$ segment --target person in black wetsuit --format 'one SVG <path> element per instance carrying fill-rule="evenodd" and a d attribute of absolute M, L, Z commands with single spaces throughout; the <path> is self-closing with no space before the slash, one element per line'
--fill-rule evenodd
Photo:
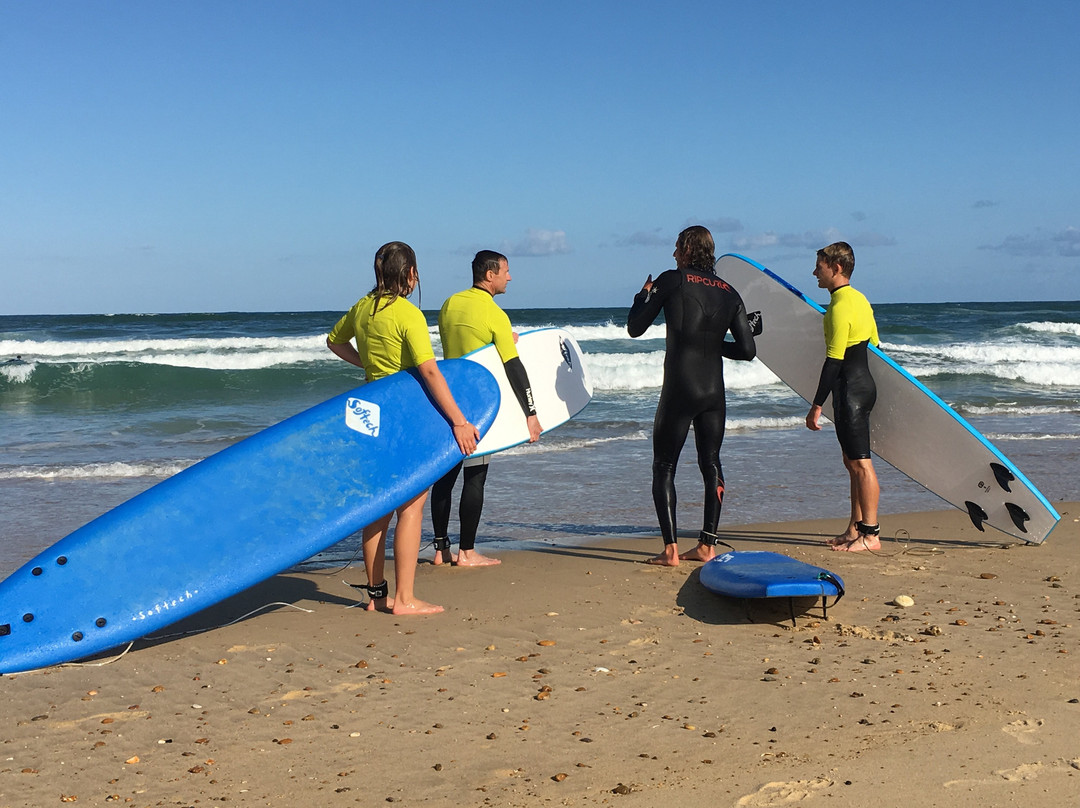
<path fill-rule="evenodd" d="M 626 326 L 631 337 L 641 336 L 663 310 L 667 330 L 663 385 L 654 421 L 652 493 L 665 550 L 647 563 L 676 567 L 681 559 L 706 561 L 714 555 L 725 483 L 719 455 L 725 432 L 726 402 L 722 359 L 752 360 L 757 352 L 743 302 L 737 291 L 715 274 L 714 241 L 707 228 L 695 225 L 680 232 L 674 253 L 677 269 L 665 271 L 653 282 L 651 274 L 634 300 Z M 703 525 L 696 548 L 680 556 L 677 549 L 675 472 L 691 423 L 694 429 L 698 460 L 705 486 Z M 735 342 L 724 340 L 730 331 Z"/>
<path fill-rule="evenodd" d="M 845 242 L 836 242 L 818 251 L 814 273 L 820 287 L 830 290 L 830 301 L 823 323 L 826 346 L 826 354 L 812 406 L 806 417 L 806 426 L 813 431 L 819 431 L 822 406 L 831 394 L 833 399 L 835 430 L 842 449 L 844 463 L 850 478 L 851 513 L 847 530 L 829 541 L 834 550 L 847 551 L 879 550 L 880 546 L 878 517 L 879 483 L 871 460 L 870 437 L 870 415 L 876 400 L 876 386 L 867 364 L 868 344 L 879 345 L 879 336 L 872 308 L 864 295 L 852 288 L 849 281 L 855 265 L 853 249 Z"/>

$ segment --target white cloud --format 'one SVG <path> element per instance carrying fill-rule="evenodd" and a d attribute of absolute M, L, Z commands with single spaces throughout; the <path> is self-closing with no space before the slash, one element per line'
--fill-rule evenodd
<path fill-rule="evenodd" d="M 766 232 L 764 233 L 752 234 L 732 239 L 732 246 L 737 249 L 758 249 L 766 247 L 775 246 L 780 243 L 780 237 L 772 232 Z"/>
<path fill-rule="evenodd" d="M 535 257 L 570 253 L 572 251 L 568 244 L 565 231 L 529 228 L 523 237 L 513 242 L 503 242 L 502 249 L 508 256 L 519 257 Z"/>

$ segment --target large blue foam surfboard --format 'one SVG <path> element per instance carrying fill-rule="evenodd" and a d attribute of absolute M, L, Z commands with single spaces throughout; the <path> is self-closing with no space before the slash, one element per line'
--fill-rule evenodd
<path fill-rule="evenodd" d="M 516 343 L 518 353 L 528 375 L 538 419 L 544 433 L 561 425 L 579 413 L 591 400 L 592 388 L 580 346 L 567 331 L 555 327 L 521 332 Z M 477 447 L 476 456 L 482 456 L 524 443 L 530 438 L 525 416 L 503 369 L 501 358 L 493 346 L 487 346 L 462 357 L 485 366 L 500 384 L 501 405 L 493 425 Z"/>
<path fill-rule="evenodd" d="M 415 371 L 398 373 L 336 397 L 258 433 L 190 467 L 129 500 L 60 540 L 0 583 L 0 673 L 8 674 L 83 658 L 135 640 L 220 601 L 302 561 L 364 527 L 427 488 L 462 458 L 448 423 L 432 403 Z M 484 433 L 491 426 L 499 405 L 499 389 L 492 375 L 474 361 L 449 360 L 438 363 L 463 413 Z"/>
<path fill-rule="evenodd" d="M 801 597 L 805 596 L 838 597 L 843 594 L 843 580 L 825 568 L 814 566 L 782 554 L 764 551 L 735 551 L 716 556 L 702 566 L 699 574 L 701 584 L 711 591 L 722 595 L 739 598 Z"/>
<path fill-rule="evenodd" d="M 879 393 L 871 419 L 871 448 L 878 456 L 949 503 L 967 512 L 980 532 L 987 525 L 1028 543 L 1042 543 L 1061 518 L 1051 504 L 1011 461 L 954 410 L 881 350 L 871 346 L 868 363 Z M 717 261 L 716 272 L 739 292 L 749 313 L 761 312 L 761 335 L 756 337 L 757 357 L 787 385 L 809 402 L 815 394 L 825 353 L 821 306 L 760 264 L 738 255 L 724 255 Z M 826 415 L 831 416 L 831 396 L 826 405 Z"/>

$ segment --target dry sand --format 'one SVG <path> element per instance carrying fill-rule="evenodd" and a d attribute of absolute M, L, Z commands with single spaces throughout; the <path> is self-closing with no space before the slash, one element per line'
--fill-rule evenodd
<path fill-rule="evenodd" d="M 176 628 L 210 630 L 137 645 L 106 666 L 72 666 L 0 678 L 0 805 L 265 806 L 528 806 L 553 805 L 810 806 L 1057 806 L 1074 804 L 1080 789 L 1080 614 L 1080 503 L 1059 503 L 1063 521 L 1044 546 L 978 544 L 1008 537 L 977 533 L 960 511 L 894 515 L 882 520 L 887 539 L 880 555 L 832 553 L 819 542 L 842 526 L 836 520 L 728 528 L 721 537 L 739 549 L 771 549 L 830 568 L 844 577 L 849 593 L 823 617 L 819 601 L 798 601 L 794 627 L 785 601 L 747 603 L 716 597 L 699 586 L 696 563 L 665 570 L 638 563 L 659 549 L 658 539 L 602 539 L 593 544 L 503 554 L 503 565 L 479 570 L 421 566 L 416 591 L 449 610 L 435 617 L 401 618 L 360 611 L 343 578 L 363 580 L 362 568 L 342 573 L 281 575 Z M 891 604 L 897 595 L 911 595 L 916 605 L 905 609 Z"/>

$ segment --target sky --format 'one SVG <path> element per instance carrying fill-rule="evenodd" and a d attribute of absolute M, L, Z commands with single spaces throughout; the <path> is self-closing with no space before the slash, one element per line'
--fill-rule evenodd
<path fill-rule="evenodd" d="M 434 2 L 344 0 L 0 1 L 0 314 L 344 310 L 373 286 L 372 259 L 380 244 L 401 239 L 416 248 L 425 310 L 470 284 L 469 262 L 479 248 L 507 253 L 513 280 L 500 303 L 507 308 L 627 306 L 647 276 L 671 268 L 675 237 L 688 224 L 706 224 L 723 252 L 745 254 L 820 300 L 812 274 L 815 250 L 838 239 L 852 243 L 857 258 L 853 283 L 875 302 L 1080 300 L 1080 3 L 1043 1 L 861 2 Z"/>

